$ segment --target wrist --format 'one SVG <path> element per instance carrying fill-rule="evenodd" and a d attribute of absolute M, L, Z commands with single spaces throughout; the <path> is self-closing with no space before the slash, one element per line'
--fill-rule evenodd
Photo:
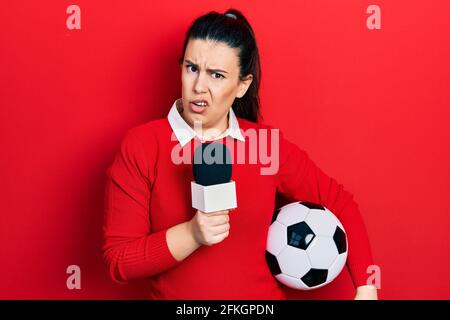
<path fill-rule="evenodd" d="M 196 239 L 194 230 L 192 222 L 192 220 L 188 220 L 190 221 L 185 222 L 185 227 L 188 238 L 192 244 L 192 246 L 196 249 L 201 246 L 201 243 Z"/>
<path fill-rule="evenodd" d="M 355 300 L 378 300 L 377 288 L 375 286 L 371 285 L 365 285 L 357 287 L 356 292 Z"/>
<path fill-rule="evenodd" d="M 373 285 L 360 285 L 362 286 L 358 286 L 357 289 L 358 290 L 377 290 L 377 287 Z"/>

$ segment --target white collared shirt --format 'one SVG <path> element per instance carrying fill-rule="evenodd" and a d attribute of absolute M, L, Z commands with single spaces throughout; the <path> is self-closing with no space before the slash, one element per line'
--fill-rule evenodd
<path fill-rule="evenodd" d="M 179 142 L 182 147 L 190 141 L 196 136 L 203 142 L 202 137 L 199 136 L 195 131 L 181 116 L 177 108 L 177 104 L 180 103 L 181 105 L 181 98 L 178 98 L 173 104 L 169 112 L 167 117 L 170 124 L 173 132 L 176 136 Z M 236 117 L 234 112 L 231 107 L 230 109 L 228 120 L 228 127 L 225 132 L 218 137 L 215 138 L 215 140 L 228 136 L 228 135 L 232 137 L 241 141 L 246 142 L 242 134 Z"/>

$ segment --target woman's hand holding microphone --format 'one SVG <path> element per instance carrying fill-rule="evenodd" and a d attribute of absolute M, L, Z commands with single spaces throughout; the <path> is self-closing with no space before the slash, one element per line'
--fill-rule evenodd
<path fill-rule="evenodd" d="M 225 210 L 207 213 L 197 210 L 195 216 L 189 221 L 192 234 L 196 242 L 200 245 L 205 245 L 210 246 L 218 243 L 224 240 L 229 234 L 230 227 L 229 220 L 229 210 Z"/>
<path fill-rule="evenodd" d="M 166 235 L 167 245 L 173 257 L 179 261 L 183 260 L 202 245 L 212 246 L 224 240 L 229 234 L 230 227 L 229 220 L 229 210 L 224 210 L 207 213 L 198 210 L 192 219 L 174 226 L 168 229 Z"/>

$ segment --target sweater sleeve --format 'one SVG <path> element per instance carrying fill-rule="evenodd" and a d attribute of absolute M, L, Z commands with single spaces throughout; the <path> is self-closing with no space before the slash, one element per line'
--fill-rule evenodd
<path fill-rule="evenodd" d="M 144 149 L 142 143 L 134 129 L 130 129 L 124 137 L 112 163 L 106 171 L 106 183 L 104 199 L 103 248 L 103 257 L 108 267 L 111 278 L 118 283 L 126 283 L 132 279 L 147 277 L 163 272 L 179 263 L 172 255 L 167 245 L 166 238 L 166 229 L 151 233 L 150 217 L 149 213 L 151 189 L 155 176 L 154 172 L 157 155 L 157 144 L 156 137 L 152 135 L 144 141 L 149 144 L 149 148 Z"/>
<path fill-rule="evenodd" d="M 336 215 L 343 225 L 346 231 L 349 245 L 347 260 L 347 264 L 354 286 L 357 287 L 366 284 L 366 280 L 368 276 L 366 272 L 368 266 L 373 264 L 371 250 L 367 233 L 358 205 L 354 200 L 352 194 L 345 190 L 343 186 L 337 182 L 334 178 L 328 176 L 311 160 L 306 152 L 294 144 L 284 139 L 280 132 L 280 142 L 279 147 L 280 161 L 280 165 L 277 177 L 277 191 L 289 199 L 300 201 L 307 201 L 317 203 L 323 205 Z"/>

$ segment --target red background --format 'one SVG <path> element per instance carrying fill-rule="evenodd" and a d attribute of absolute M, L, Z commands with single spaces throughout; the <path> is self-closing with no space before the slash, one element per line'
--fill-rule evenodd
<path fill-rule="evenodd" d="M 178 59 L 186 30 L 194 18 L 210 10 L 224 11 L 233 5 L 247 16 L 255 30 L 261 54 L 263 75 L 261 91 L 262 111 L 266 122 L 282 129 L 287 137 L 305 149 L 319 166 L 353 193 L 364 216 L 376 261 L 381 269 L 381 299 L 450 299 L 449 193 L 450 131 L 448 127 L 450 118 L 450 2 L 446 0 L 422 1 L 248 1 L 164 1 L 156 3 L 141 1 L 75 1 L 81 8 L 81 30 L 67 30 L 66 24 L 68 1 L 3 1 L 0 13 L 0 131 L 1 153 L 0 294 L 1 299 L 80 299 L 143 298 L 144 285 L 139 281 L 122 287 L 109 278 L 101 256 L 104 174 L 126 129 L 166 115 L 173 101 L 181 95 Z M 381 7 L 381 31 L 366 28 L 366 9 L 372 3 Z M 81 290 L 68 290 L 66 269 L 71 263 L 81 267 Z"/>

